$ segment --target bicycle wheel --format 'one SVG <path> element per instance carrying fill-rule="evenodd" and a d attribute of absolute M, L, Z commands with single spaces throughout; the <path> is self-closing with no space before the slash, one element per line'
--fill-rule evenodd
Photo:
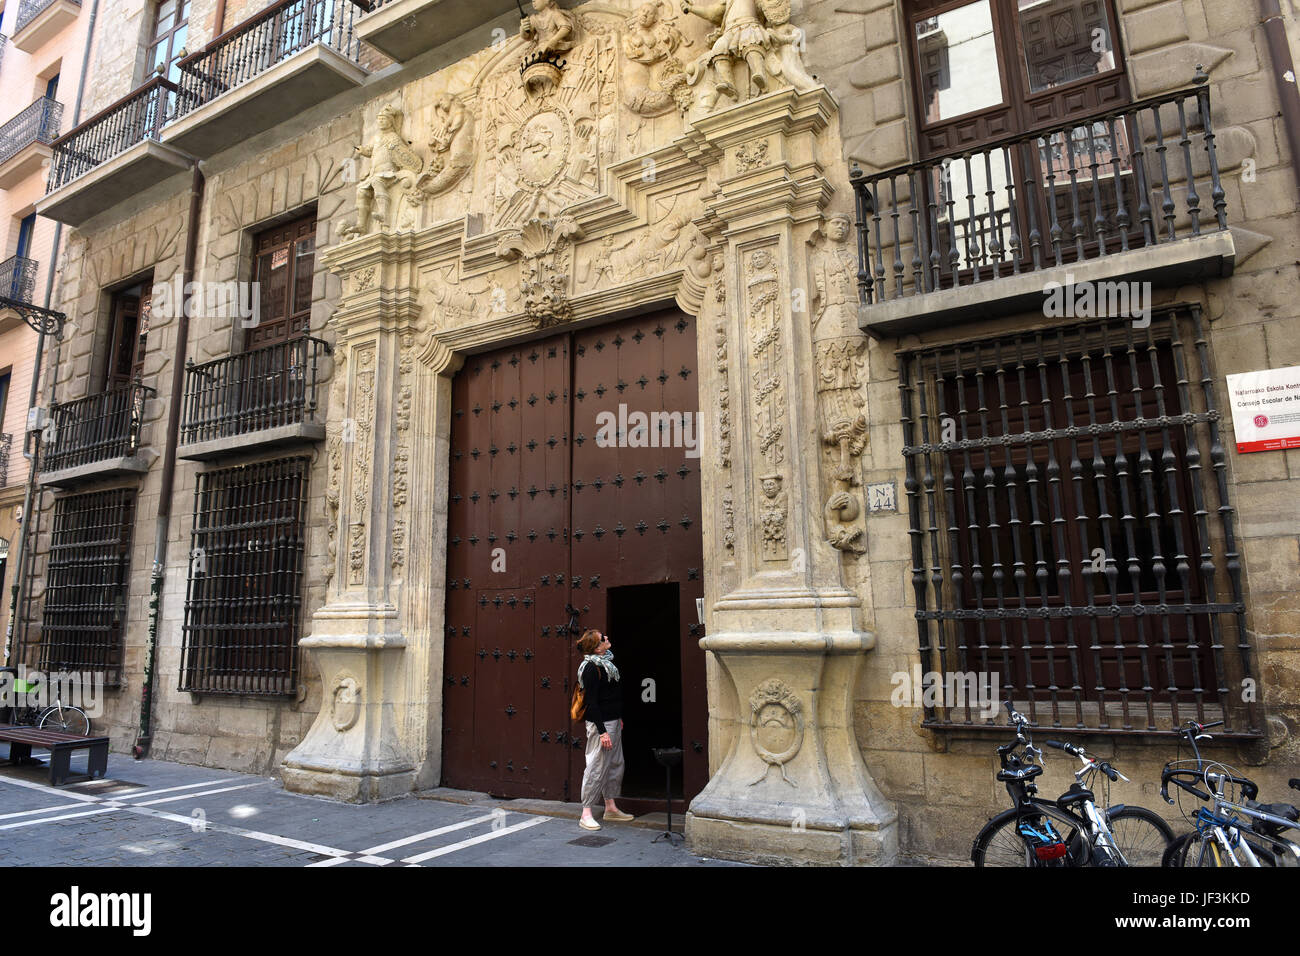
<path fill-rule="evenodd" d="M 1161 867 L 1164 853 L 1174 839 L 1172 829 L 1160 816 L 1145 808 L 1134 806 L 1125 806 L 1112 811 L 1107 811 L 1106 818 L 1118 848 L 1130 867 Z"/>
<path fill-rule="evenodd" d="M 38 724 L 38 728 L 72 734 L 86 737 L 89 733 L 90 721 L 84 711 L 77 707 L 67 706 L 48 708 L 40 718 Z"/>
<path fill-rule="evenodd" d="M 1009 810 L 989 821 L 979 835 L 972 849 L 972 861 L 976 867 L 1068 867 L 1085 865 L 1089 854 L 1088 842 L 1080 837 L 1078 821 L 1053 807 L 1043 803 L 1035 803 L 1033 813 L 1017 814 L 1016 810 Z M 1069 849 L 1065 856 L 1052 860 L 1039 860 L 1017 828 L 1021 820 L 1029 820 L 1041 831 L 1045 818 Z"/>

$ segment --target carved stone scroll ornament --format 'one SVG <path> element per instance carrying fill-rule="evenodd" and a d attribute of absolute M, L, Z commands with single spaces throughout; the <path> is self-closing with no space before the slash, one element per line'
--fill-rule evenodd
<path fill-rule="evenodd" d="M 779 78 L 800 91 L 811 89 L 817 82 L 804 71 L 802 63 L 803 31 L 790 23 L 791 0 L 722 0 L 716 3 L 683 3 L 683 10 L 707 20 L 717 27 L 708 35 L 709 50 L 686 68 L 688 83 L 695 86 L 707 75 L 712 75 L 713 85 L 700 96 L 700 107 L 706 111 L 713 109 L 720 94 L 739 101 L 740 96 L 735 79 L 735 65 L 743 61 L 749 69 L 750 90 L 756 96 L 773 89 Z"/>
<path fill-rule="evenodd" d="M 382 231 L 408 230 L 416 227 L 416 214 L 423 197 L 416 185 L 424 163 L 402 134 L 403 112 L 391 104 L 382 109 L 377 117 L 378 135 L 368 144 L 355 147 L 357 153 L 370 159 L 369 173 L 359 181 L 356 189 L 357 219 L 340 227 L 340 234 L 343 238 L 369 234 L 376 226 Z"/>
<path fill-rule="evenodd" d="M 623 39 L 623 51 L 628 64 L 625 72 L 628 90 L 625 100 L 628 109 L 642 116 L 651 117 L 661 115 L 677 108 L 684 112 L 689 107 L 691 96 L 683 66 L 676 54 L 679 48 L 692 45 L 693 41 L 684 37 L 672 22 L 672 15 L 660 0 L 653 0 L 640 5 L 632 16 L 627 19 Z"/>
<path fill-rule="evenodd" d="M 338 525 L 341 502 L 342 465 L 345 453 L 345 439 L 352 440 L 350 429 L 342 419 L 346 409 L 346 397 L 348 349 L 341 344 L 336 351 L 331 389 L 326 442 L 328 469 L 328 481 L 325 495 L 329 514 L 327 551 L 330 558 L 325 570 L 325 584 L 329 584 L 333 578 L 337 564 L 338 542 Z"/>
<path fill-rule="evenodd" d="M 862 337 L 843 337 L 816 343 L 818 406 L 822 440 L 831 453 L 831 491 L 824 509 L 827 539 L 837 550 L 865 553 L 865 528 L 861 522 L 861 504 L 856 489 L 861 485 L 858 462 L 866 444 L 868 424 L 863 410 L 865 406 L 859 375 L 866 343 Z"/>
<path fill-rule="evenodd" d="M 449 93 L 443 93 L 435 99 L 429 146 L 432 155 L 427 170 L 417 179 L 417 186 L 425 197 L 432 197 L 450 190 L 464 177 L 474 162 L 474 119 L 457 97 Z"/>
<path fill-rule="evenodd" d="M 522 294 L 525 314 L 541 329 L 568 321 L 573 316 L 569 294 L 573 264 L 573 241 L 582 237 L 583 232 L 574 219 L 566 216 L 555 220 L 533 219 L 502 237 L 494 252 L 503 259 L 520 261 L 520 290 Z"/>
<path fill-rule="evenodd" d="M 758 685 L 749 697 L 750 715 L 750 739 L 756 753 L 765 765 L 763 774 L 748 784 L 752 786 L 765 781 L 772 766 L 778 767 L 785 782 L 796 788 L 798 784 L 787 775 L 785 765 L 797 755 L 802 746 L 805 728 L 802 701 L 787 684 L 777 678 L 771 678 Z"/>

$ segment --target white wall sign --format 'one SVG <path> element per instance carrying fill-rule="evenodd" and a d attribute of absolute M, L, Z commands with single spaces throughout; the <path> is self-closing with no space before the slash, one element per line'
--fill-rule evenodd
<path fill-rule="evenodd" d="M 1238 453 L 1300 448 L 1300 365 L 1287 368 L 1264 370 L 1226 376 Z"/>

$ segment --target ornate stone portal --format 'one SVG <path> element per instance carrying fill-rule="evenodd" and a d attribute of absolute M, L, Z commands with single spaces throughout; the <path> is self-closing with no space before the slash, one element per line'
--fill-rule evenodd
<path fill-rule="evenodd" d="M 757 29 L 728 35 L 743 4 L 719 3 L 721 36 L 709 38 L 703 19 L 587 4 L 556 23 L 538 19 L 522 37 L 443 72 L 403 112 L 429 129 L 430 154 L 417 178 L 423 226 L 352 233 L 323 253 L 327 266 L 343 278 L 343 297 L 331 319 L 339 356 L 329 413 L 327 517 L 334 565 L 326 603 L 305 640 L 330 695 L 310 733 L 283 764 L 286 787 L 353 800 L 383 799 L 441 779 L 442 651 L 451 380 L 468 350 L 673 301 L 715 334 L 700 338 L 706 608 L 712 779 L 691 804 L 686 833 L 697 852 L 731 858 L 832 863 L 889 862 L 896 853 L 895 819 L 864 767 L 852 724 L 853 685 L 873 641 L 845 567 L 863 534 L 848 535 L 862 449 L 860 343 L 828 317 L 843 306 L 839 228 L 825 225 L 826 208 L 849 194 L 840 159 L 835 104 L 825 89 L 805 83 L 788 6 L 768 2 Z M 550 38 L 569 64 L 547 83 L 527 86 L 518 64 Z M 715 96 L 724 63 L 751 71 L 751 95 Z M 671 78 L 681 49 L 706 50 L 689 87 Z M 467 160 L 440 195 L 427 186 L 458 158 Z M 457 137 L 476 129 L 473 151 L 458 153 Z M 749 61 L 747 43 L 762 49 L 762 63 Z"/>

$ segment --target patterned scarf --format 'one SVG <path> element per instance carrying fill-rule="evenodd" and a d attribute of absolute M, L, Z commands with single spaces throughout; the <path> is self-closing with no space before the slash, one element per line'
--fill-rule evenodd
<path fill-rule="evenodd" d="M 589 663 L 594 664 L 602 668 L 610 680 L 616 682 L 620 680 L 620 673 L 613 661 L 613 652 L 608 650 L 600 655 L 593 654 L 585 655 L 578 669 L 578 678 L 581 682 L 584 667 Z"/>

